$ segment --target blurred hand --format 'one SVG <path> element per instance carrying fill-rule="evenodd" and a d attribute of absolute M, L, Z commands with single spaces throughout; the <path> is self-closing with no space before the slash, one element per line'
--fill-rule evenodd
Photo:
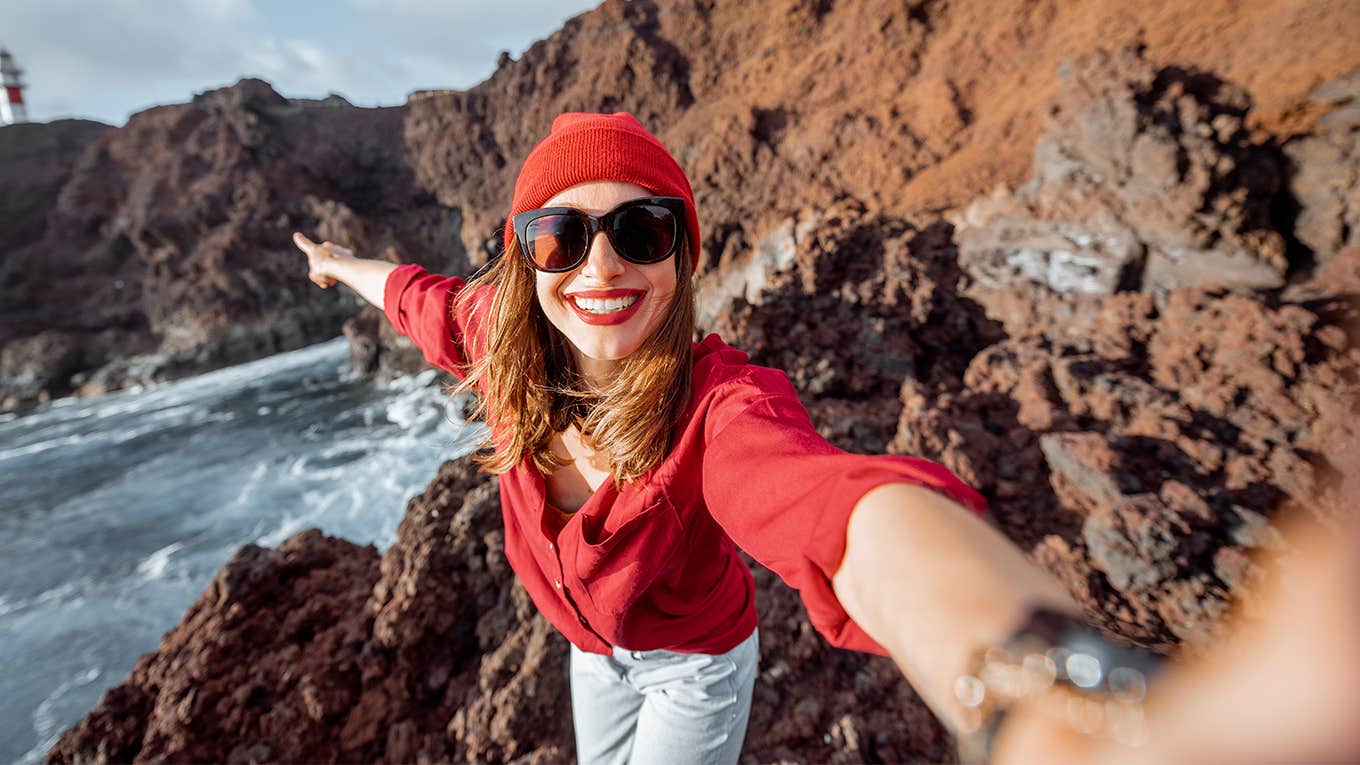
<path fill-rule="evenodd" d="M 300 232 L 294 232 L 293 237 L 294 244 L 307 256 L 309 268 L 308 278 L 322 288 L 327 288 L 335 284 L 339 276 L 338 265 L 355 259 L 353 251 L 347 248 L 328 241 L 318 244 L 312 241 Z"/>
<path fill-rule="evenodd" d="M 1104 738 L 1084 736 L 1067 722 L 1064 709 L 1037 703 L 1017 706 L 1008 716 L 998 735 L 993 761 L 1002 765 L 1017 763 L 1098 763 L 1104 765 L 1161 765 L 1165 763 L 1360 763 L 1360 726 L 1355 725 L 1355 711 L 1360 705 L 1360 586 L 1360 514 L 1346 519 L 1340 529 L 1329 529 L 1300 512 L 1279 522 L 1281 531 L 1295 551 L 1286 569 L 1277 563 L 1270 583 L 1259 596 L 1260 617 L 1251 619 L 1239 611 L 1230 623 L 1232 630 L 1203 656 L 1174 663 L 1150 685 L 1145 704 L 1147 739 L 1142 748 L 1126 748 Z"/>

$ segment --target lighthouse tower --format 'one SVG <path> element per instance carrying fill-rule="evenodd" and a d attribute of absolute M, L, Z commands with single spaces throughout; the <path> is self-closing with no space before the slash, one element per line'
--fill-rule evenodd
<path fill-rule="evenodd" d="M 0 48 L 0 85 L 3 89 L 0 99 L 0 124 L 11 124 L 23 122 L 27 122 L 27 115 L 22 96 L 22 90 L 24 86 L 20 79 L 22 72 L 14 63 L 12 55 L 5 48 Z"/>

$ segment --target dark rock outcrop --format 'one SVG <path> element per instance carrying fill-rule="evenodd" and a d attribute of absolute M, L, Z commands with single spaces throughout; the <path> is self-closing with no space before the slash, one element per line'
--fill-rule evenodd
<path fill-rule="evenodd" d="M 1177 113 L 1184 105 L 1220 117 L 1223 133 L 1204 144 L 1186 137 L 1182 145 L 1205 156 L 1211 180 L 1233 173 L 1218 165 L 1221 149 L 1234 157 L 1253 143 L 1249 132 L 1264 129 L 1277 135 L 1308 128 L 1319 112 L 1299 108 L 1315 84 L 1354 69 L 1354 50 L 1344 35 L 1360 26 L 1343 13 L 1282 13 L 1245 4 L 1210 15 L 1174 3 L 995 5 L 973 8 L 926 1 L 895 6 L 863 1 L 828 4 L 795 0 L 753 5 L 727 2 L 669 3 L 608 1 L 502 66 L 485 82 L 466 92 L 432 91 L 411 96 L 406 134 L 419 182 L 442 203 L 462 211 L 464 247 L 481 258 L 500 226 L 519 163 L 560 111 L 628 109 L 657 131 L 694 181 L 704 224 L 704 248 L 709 268 L 747 253 L 763 235 L 804 213 L 850 199 L 873 211 L 909 219 L 964 205 L 997 182 L 1018 184 L 1028 176 L 1035 142 L 1064 86 L 1061 62 L 1140 41 L 1159 82 L 1154 86 L 1161 104 L 1126 109 L 1197 129 L 1200 117 Z M 1310 40 L 1307 54 L 1280 48 L 1277 31 L 1291 26 Z M 1184 203 L 1217 196 L 1217 188 L 1187 189 Z M 1244 222 L 1249 232 L 1258 225 L 1253 208 Z M 1241 99 L 1248 92 L 1255 100 L 1248 115 Z M 1286 59 L 1308 63 L 1285 70 Z"/>
<path fill-rule="evenodd" d="M 374 257 L 424 262 L 436 268 L 459 269 L 466 265 L 456 245 L 459 219 L 415 187 L 399 140 L 405 108 L 357 109 L 338 99 L 290 102 L 259 80 L 244 80 L 231 87 L 200 94 L 192 103 L 159 107 L 135 115 L 123 129 L 107 130 L 83 144 L 39 235 L 6 253 L 0 295 L 6 318 L 0 362 L 0 397 L 8 407 L 77 390 L 87 394 L 237 363 L 335 336 L 360 306 L 352 296 L 317 290 L 304 279 L 305 263 L 288 238 L 295 228 L 353 246 Z M 59 126 L 30 126 L 46 135 Z"/>
<path fill-rule="evenodd" d="M 941 222 L 919 230 L 902 220 L 869 213 L 851 204 L 821 211 L 815 219 L 815 235 L 787 241 L 787 263 L 764 263 L 758 246 L 752 266 L 715 275 L 705 286 L 711 287 L 734 274 L 758 274 L 754 280 L 742 279 L 745 294 L 723 305 L 711 329 L 751 355 L 753 362 L 786 370 L 822 433 L 849 450 L 881 453 L 897 430 L 898 392 L 903 379 L 926 380 L 937 386 L 959 381 L 972 355 L 1003 337 L 1000 325 L 986 317 L 980 305 L 959 292 L 960 273 L 949 226 Z"/>
<path fill-rule="evenodd" d="M 1327 110 L 1319 119 L 1314 134 L 1303 136 L 1286 144 L 1284 151 L 1293 165 L 1290 186 L 1298 207 L 1295 225 L 1297 239 L 1312 251 L 1316 259 L 1324 262 L 1339 251 L 1360 246 L 1360 68 L 1319 86 L 1309 96 L 1310 105 Z"/>
<path fill-rule="evenodd" d="M 1143 289 L 1159 296 L 1178 286 L 1279 287 L 1289 268 L 1284 237 L 1273 228 L 1272 212 L 1283 176 L 1281 162 L 1272 147 L 1253 144 L 1247 130 L 1248 94 L 1210 74 L 1169 67 L 1158 69 L 1131 48 L 1117 55 L 1102 54 L 1065 64 L 1059 75 L 1063 85 L 1053 121 L 1035 147 L 1032 178 L 1015 192 L 974 202 L 959 218 L 960 261 L 982 287 L 1005 288 L 1028 282 L 1053 291 L 1109 294 L 1121 289 Z"/>
<path fill-rule="evenodd" d="M 8 281 L 17 261 L 9 255 L 42 237 L 48 227 L 48 216 L 63 186 L 69 181 L 75 164 L 85 147 L 112 128 L 99 122 L 72 119 L 54 121 L 46 124 L 24 123 L 0 127 L 0 208 L 5 214 L 0 217 L 0 244 L 7 254 L 0 263 L 0 285 Z"/>
<path fill-rule="evenodd" d="M 1270 553 L 1275 534 L 1266 521 L 1283 506 L 1309 509 L 1320 523 L 1335 522 L 1345 510 L 1329 497 L 1347 468 L 1339 447 L 1356 437 L 1357 374 L 1360 370 L 1355 300 L 1360 282 L 1340 266 L 1360 267 L 1360 249 L 1337 255 L 1337 269 L 1287 299 L 1278 293 L 1239 294 L 1190 288 L 1174 289 L 1160 310 L 1146 294 L 1120 293 L 1107 298 L 1012 291 L 992 302 L 990 315 L 1004 324 L 1008 337 L 974 356 L 960 384 L 937 387 L 911 378 L 903 384 L 900 427 L 890 449 L 938 458 L 990 497 L 999 524 L 1062 577 L 1111 630 L 1153 646 L 1206 641 L 1230 597 L 1249 598 L 1260 570 L 1248 558 Z"/>

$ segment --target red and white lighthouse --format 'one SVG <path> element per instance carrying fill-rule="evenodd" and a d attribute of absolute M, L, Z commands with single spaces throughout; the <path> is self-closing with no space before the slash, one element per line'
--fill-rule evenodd
<path fill-rule="evenodd" d="M 14 63 L 12 56 L 7 49 L 0 48 L 0 85 L 3 89 L 3 93 L 0 97 L 0 124 L 13 124 L 27 121 L 26 109 L 23 101 L 22 90 L 24 86 L 20 79 L 22 72 Z"/>

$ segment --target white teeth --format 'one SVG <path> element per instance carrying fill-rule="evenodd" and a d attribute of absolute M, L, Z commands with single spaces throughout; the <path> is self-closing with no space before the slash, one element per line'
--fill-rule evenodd
<path fill-rule="evenodd" d="M 616 312 L 631 306 L 640 298 L 638 294 L 625 297 L 602 299 L 593 299 L 576 296 L 573 299 L 578 307 L 588 312 L 600 314 Z"/>

